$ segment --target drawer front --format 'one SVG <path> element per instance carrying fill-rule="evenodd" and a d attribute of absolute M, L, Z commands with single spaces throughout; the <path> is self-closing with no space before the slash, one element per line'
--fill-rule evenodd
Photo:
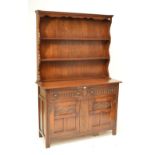
<path fill-rule="evenodd" d="M 71 87 L 73 88 L 63 88 L 51 89 L 50 92 L 50 98 L 54 100 L 59 100 L 68 98 L 73 99 L 74 99 L 81 96 L 82 94 L 80 93 L 82 93 L 80 89 L 81 88 L 75 87 Z"/>
<path fill-rule="evenodd" d="M 112 95 L 117 95 L 118 91 L 118 84 L 112 84 L 110 85 L 104 85 L 92 86 L 87 88 L 87 95 L 91 97 L 92 96 L 96 96 L 94 97 L 101 96 L 112 96 L 110 95 L 114 96 Z"/>
<path fill-rule="evenodd" d="M 84 86 L 68 88 L 64 88 L 54 89 L 50 90 L 50 95 L 53 100 L 56 100 L 64 98 L 77 98 L 97 96 L 113 95 L 117 95 L 118 91 L 118 84 L 110 84 L 108 85 L 104 85 L 90 86 L 84 85 Z"/>

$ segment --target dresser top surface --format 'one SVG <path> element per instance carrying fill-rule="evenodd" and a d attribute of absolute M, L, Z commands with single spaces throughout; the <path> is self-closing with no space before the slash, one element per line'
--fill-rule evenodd
<path fill-rule="evenodd" d="M 81 80 L 74 80 L 62 81 L 46 82 L 37 82 L 38 86 L 39 86 L 45 89 L 61 88 L 70 87 L 86 86 L 95 85 L 104 85 L 109 84 L 120 83 L 122 82 L 117 80 L 111 79 L 85 79 Z"/>

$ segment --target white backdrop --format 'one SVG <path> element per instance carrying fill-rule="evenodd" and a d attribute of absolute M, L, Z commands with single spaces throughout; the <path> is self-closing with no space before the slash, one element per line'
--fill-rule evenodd
<path fill-rule="evenodd" d="M 155 92 L 155 42 L 155 9 L 154 0 L 130 0 L 126 1 L 122 0 L 50 0 L 16 0 L 12 1 L 6 0 L 0 5 L 0 39 L 1 43 L 0 48 L 0 130 L 0 154 L 23 154 L 21 155 L 35 154 L 39 155 L 44 154 L 48 155 L 51 154 L 56 155 L 65 154 L 69 155 L 74 154 L 88 154 L 92 155 L 97 154 L 104 154 L 108 155 L 117 154 L 124 154 L 128 155 L 135 154 L 144 154 L 154 155 L 155 153 Z M 96 137 L 91 137 L 54 144 L 49 149 L 45 149 L 43 140 L 38 138 L 37 95 L 37 86 L 35 85 L 36 75 L 36 30 L 35 15 L 34 11 L 38 9 L 43 10 L 58 11 L 91 13 L 110 14 L 114 14 L 111 30 L 112 41 L 110 48 L 111 60 L 109 68 L 111 77 L 123 81 L 120 87 L 118 114 L 118 132 L 116 136 L 109 134 L 103 135 Z"/>

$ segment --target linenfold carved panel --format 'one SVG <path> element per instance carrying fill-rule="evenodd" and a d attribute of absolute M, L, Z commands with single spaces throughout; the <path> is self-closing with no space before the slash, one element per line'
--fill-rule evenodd
<path fill-rule="evenodd" d="M 75 101 L 77 100 L 69 100 L 67 101 L 56 102 L 54 103 L 54 107 L 55 111 L 54 109 L 55 116 L 64 115 L 76 114 L 78 112 L 76 111 L 78 104 L 79 103 Z"/>
<path fill-rule="evenodd" d="M 109 112 L 111 109 L 113 105 L 113 102 L 115 102 L 115 98 L 113 97 L 96 97 L 94 100 L 89 103 L 89 109 L 90 113 L 94 113 L 103 112 L 104 111 L 105 112 Z"/>
<path fill-rule="evenodd" d="M 90 123 L 91 129 L 95 128 L 93 129 L 97 128 L 95 129 L 99 128 L 97 129 L 101 128 L 105 128 L 109 126 L 110 126 L 110 120 L 111 122 L 110 117 L 110 113 L 106 113 L 102 112 L 101 113 L 93 114 L 90 116 Z"/>
<path fill-rule="evenodd" d="M 107 109 L 110 109 L 111 107 L 111 102 L 107 101 L 102 101 L 95 103 L 93 106 L 93 110 Z"/>

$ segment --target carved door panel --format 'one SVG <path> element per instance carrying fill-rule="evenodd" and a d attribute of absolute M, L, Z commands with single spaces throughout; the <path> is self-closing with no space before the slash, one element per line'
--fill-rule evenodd
<path fill-rule="evenodd" d="M 115 101 L 113 97 L 108 96 L 104 97 L 105 96 L 101 97 L 95 97 L 94 100 L 92 100 L 89 104 L 89 127 L 91 131 L 99 130 L 108 129 L 112 128 L 113 120 L 114 107 Z"/>
<path fill-rule="evenodd" d="M 52 133 L 55 136 L 71 135 L 76 133 L 79 132 L 79 102 L 75 99 L 62 99 L 64 100 L 54 102 L 54 115 L 53 117 L 51 112 L 51 129 L 53 130 Z"/>

